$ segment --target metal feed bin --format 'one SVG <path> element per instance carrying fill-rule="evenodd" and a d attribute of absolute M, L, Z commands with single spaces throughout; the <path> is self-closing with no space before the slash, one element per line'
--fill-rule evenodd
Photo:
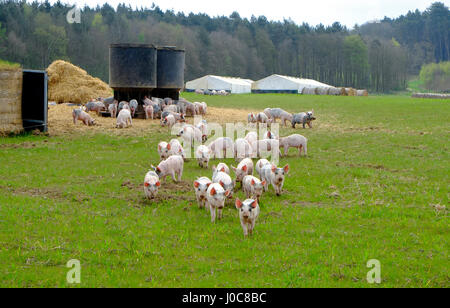
<path fill-rule="evenodd" d="M 157 51 L 157 89 L 176 89 L 181 90 L 184 86 L 184 79 L 185 57 L 185 50 L 179 49 L 174 48 L 176 47 L 159 47 Z"/>
<path fill-rule="evenodd" d="M 157 50 L 153 45 L 133 44 L 112 44 L 110 47 L 110 58 L 109 81 L 110 86 L 114 89 L 115 97 L 118 101 L 134 99 L 141 100 L 145 95 L 150 96 L 153 89 L 157 88 Z"/>

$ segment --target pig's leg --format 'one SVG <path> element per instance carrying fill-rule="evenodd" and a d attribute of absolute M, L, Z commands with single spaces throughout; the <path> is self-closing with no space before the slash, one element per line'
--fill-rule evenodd
<path fill-rule="evenodd" d="M 222 213 L 223 209 L 222 208 L 218 208 L 218 219 L 221 220 L 223 216 Z"/>
<path fill-rule="evenodd" d="M 300 158 L 302 150 L 302 145 L 301 144 L 298 148 L 298 154 Z"/>
<path fill-rule="evenodd" d="M 211 205 L 210 205 L 211 221 L 213 223 L 215 223 L 216 214 L 215 211 L 215 207 Z"/>
<path fill-rule="evenodd" d="M 248 230 L 247 225 L 243 222 L 241 220 L 241 225 L 243 229 L 244 235 L 244 237 L 247 237 L 248 235 Z"/>
<path fill-rule="evenodd" d="M 171 174 L 171 176 L 174 182 L 177 182 L 175 171 L 172 171 Z"/>
<path fill-rule="evenodd" d="M 181 169 L 178 174 L 179 176 L 179 180 L 181 183 L 182 179 L 183 170 Z"/>

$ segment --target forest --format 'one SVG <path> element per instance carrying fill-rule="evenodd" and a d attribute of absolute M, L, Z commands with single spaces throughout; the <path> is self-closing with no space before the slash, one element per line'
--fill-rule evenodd
<path fill-rule="evenodd" d="M 63 59 L 81 67 L 91 74 L 108 82 L 109 62 L 109 44 L 114 43 L 145 43 L 163 46 L 176 46 L 186 49 L 186 81 L 209 74 L 247 78 L 257 80 L 274 73 L 314 79 L 332 85 L 368 89 L 374 92 L 386 93 L 406 89 L 409 78 L 419 75 L 422 65 L 450 61 L 450 9 L 441 2 L 435 2 L 425 11 L 411 11 L 395 19 L 386 18 L 354 27 L 349 29 L 338 22 L 328 25 L 295 24 L 292 20 L 270 21 L 264 16 L 243 18 L 236 12 L 228 16 L 211 17 L 205 14 L 188 14 L 163 11 L 157 6 L 134 9 L 123 3 L 115 8 L 107 4 L 93 8 L 86 6 L 81 9 L 81 23 L 67 23 L 66 14 L 74 7 L 58 2 L 52 5 L 48 2 L 31 2 L 12 0 L 0 0 L 0 58 L 12 62 L 21 63 L 24 68 L 45 69 L 54 60 Z"/>

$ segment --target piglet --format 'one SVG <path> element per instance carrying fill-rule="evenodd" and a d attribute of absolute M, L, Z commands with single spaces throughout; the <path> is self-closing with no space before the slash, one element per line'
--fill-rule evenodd
<path fill-rule="evenodd" d="M 242 182 L 243 178 L 248 175 L 252 175 L 253 173 L 253 169 L 254 167 L 253 162 L 250 158 L 246 158 L 242 160 L 237 167 L 232 167 L 236 175 L 236 183 L 239 182 L 243 183 Z"/>
<path fill-rule="evenodd" d="M 220 163 L 216 166 L 218 167 L 214 166 L 213 167 L 213 176 L 219 172 L 223 172 L 229 175 L 230 175 L 230 170 L 228 166 L 224 163 Z"/>
<path fill-rule="evenodd" d="M 195 153 L 195 156 L 200 167 L 203 168 L 208 168 L 210 157 L 210 151 L 208 147 L 204 145 L 200 145 L 197 149 Z"/>
<path fill-rule="evenodd" d="M 255 169 L 257 173 L 260 177 L 261 180 L 261 173 L 262 167 L 264 167 L 266 165 L 270 165 L 271 163 L 266 159 L 261 159 L 256 163 L 255 168 Z"/>
<path fill-rule="evenodd" d="M 154 109 L 152 105 L 151 104 L 149 105 L 145 105 L 143 106 L 145 114 L 147 121 L 150 117 L 153 121 L 154 117 Z"/>
<path fill-rule="evenodd" d="M 110 112 L 112 118 L 116 118 L 117 117 L 118 105 L 116 100 L 113 104 L 112 102 L 108 107 L 108 111 Z"/>
<path fill-rule="evenodd" d="M 130 110 L 123 108 L 119 113 L 117 120 L 116 128 L 124 128 L 130 126 L 132 126 L 132 119 Z"/>
<path fill-rule="evenodd" d="M 243 190 L 247 197 L 248 198 L 255 198 L 259 201 L 263 193 L 265 184 L 266 184 L 266 181 L 261 181 L 255 177 L 250 175 L 246 175 L 248 176 L 245 176 L 242 182 L 243 184 Z"/>
<path fill-rule="evenodd" d="M 207 202 L 207 191 L 209 187 L 212 183 L 211 180 L 206 177 L 202 177 L 194 181 L 194 187 L 197 201 L 198 201 L 199 208 L 206 208 L 208 211 Z"/>
<path fill-rule="evenodd" d="M 213 175 L 213 177 L 212 181 L 221 185 L 225 190 L 228 194 L 227 195 L 230 200 L 233 196 L 234 185 L 233 181 L 229 175 L 223 172 L 218 172 Z"/>
<path fill-rule="evenodd" d="M 95 120 L 87 113 L 81 109 L 74 109 L 72 113 L 74 126 L 75 125 L 76 125 L 78 120 L 84 123 L 84 125 L 91 126 L 95 125 Z"/>
<path fill-rule="evenodd" d="M 241 225 L 243 229 L 244 235 L 246 237 L 253 234 L 254 226 L 255 228 L 256 221 L 260 213 L 260 208 L 257 200 L 252 199 L 248 199 L 243 202 L 238 199 L 237 198 L 235 203 L 236 207 L 239 211 Z"/>
<path fill-rule="evenodd" d="M 129 104 L 130 106 L 132 117 L 135 117 L 135 113 L 138 107 L 138 103 L 137 100 L 133 99 L 134 100 L 131 100 Z"/>
<path fill-rule="evenodd" d="M 156 167 L 152 166 L 152 167 L 161 180 L 164 180 L 167 176 L 171 176 L 174 182 L 177 182 L 182 180 L 183 169 L 184 165 L 184 161 L 182 157 L 178 155 L 174 155 L 172 156 L 171 156 L 167 159 L 163 161 Z M 177 177 L 178 175 L 178 179 L 177 181 Z"/>
<path fill-rule="evenodd" d="M 150 171 L 146 174 L 144 182 L 144 190 L 145 194 L 148 199 L 153 199 L 157 196 L 158 190 L 161 185 L 160 180 L 159 182 L 159 177 L 154 171 Z"/>
<path fill-rule="evenodd" d="M 169 156 L 174 155 L 178 155 L 182 156 L 184 161 L 186 161 L 186 157 L 184 149 L 181 144 L 177 139 L 172 139 L 169 144 Z"/>
<path fill-rule="evenodd" d="M 166 142 L 160 142 L 158 145 L 158 153 L 160 157 L 161 161 L 166 159 L 170 156 L 170 152 L 171 146 Z"/>
<path fill-rule="evenodd" d="M 297 148 L 298 150 L 299 156 L 301 156 L 302 148 L 306 157 L 307 155 L 307 144 L 308 140 L 303 136 L 298 134 L 295 134 L 284 138 L 281 138 L 279 143 L 280 149 L 284 147 L 284 156 L 287 156 L 290 147 Z"/>
<path fill-rule="evenodd" d="M 274 165 L 270 165 L 266 165 L 262 168 L 261 173 L 261 177 L 263 181 L 266 181 L 265 190 L 266 192 L 268 189 L 268 184 L 270 183 L 274 189 L 276 193 L 277 197 L 281 195 L 285 179 L 285 175 L 288 174 L 289 170 L 289 165 L 286 165 L 286 166 L 282 168 L 278 168 Z"/>
<path fill-rule="evenodd" d="M 222 213 L 223 209 L 225 206 L 225 201 L 228 196 L 229 196 L 229 192 L 224 190 L 224 189 L 221 185 L 217 183 L 212 183 L 208 188 L 206 196 L 207 198 L 207 204 L 206 206 L 210 208 L 211 218 L 211 222 L 215 224 L 216 214 L 216 208 L 218 213 L 217 212 L 218 219 L 222 219 Z"/>

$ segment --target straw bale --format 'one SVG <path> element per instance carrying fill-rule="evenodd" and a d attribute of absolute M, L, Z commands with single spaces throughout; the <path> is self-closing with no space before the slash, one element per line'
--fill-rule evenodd
<path fill-rule="evenodd" d="M 12 133 L 18 133 L 23 130 L 21 102 L 22 94 L 22 90 L 23 74 L 21 69 L 16 67 L 2 67 L 0 70 L 0 135 L 6 135 Z"/>

